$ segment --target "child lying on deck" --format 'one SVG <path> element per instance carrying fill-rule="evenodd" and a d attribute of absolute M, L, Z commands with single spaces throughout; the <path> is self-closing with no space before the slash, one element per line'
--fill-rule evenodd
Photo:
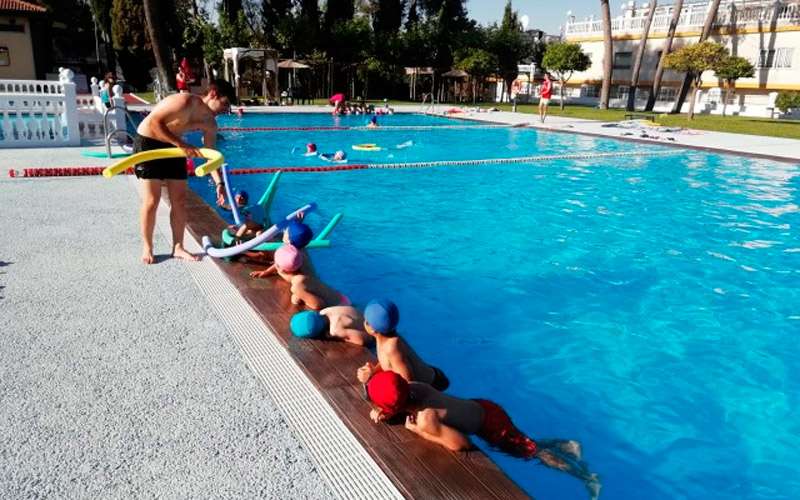
<path fill-rule="evenodd" d="M 292 331 L 295 335 L 304 338 L 310 338 L 336 340 L 340 340 L 362 346 L 370 345 L 375 341 L 363 329 L 363 316 L 354 306 L 332 306 L 319 311 L 304 311 L 294 315 L 290 323 Z"/>
<path fill-rule="evenodd" d="M 426 383 L 408 382 L 398 374 L 390 371 L 383 371 L 374 375 L 366 384 L 367 397 L 374 406 L 370 416 L 376 423 L 401 413 L 407 413 L 405 427 L 425 439 L 436 443 L 452 451 L 460 451 L 472 448 L 468 435 L 475 434 L 491 445 L 513 456 L 527 460 L 538 459 L 542 464 L 565 472 L 583 481 L 592 500 L 598 499 L 601 486 L 598 476 L 590 472 L 586 463 L 582 460 L 580 443 L 568 440 L 533 440 L 516 428 L 508 414 L 498 404 L 482 399 L 463 399 L 443 394 Z"/>
<path fill-rule="evenodd" d="M 382 371 L 392 371 L 398 373 L 407 381 L 414 381 L 425 382 L 442 391 L 446 390 L 449 386 L 449 380 L 441 370 L 425 363 L 408 344 L 402 337 L 398 336 L 396 329 L 399 319 L 399 311 L 395 304 L 387 300 L 373 300 L 366 307 L 364 313 L 364 330 L 376 339 L 378 363 L 372 364 L 368 362 L 357 371 L 357 379 L 365 384 L 373 375 Z"/>
<path fill-rule="evenodd" d="M 304 304 L 308 309 L 320 310 L 326 307 L 341 305 L 350 305 L 349 300 L 342 294 L 324 283 L 317 277 L 306 253 L 303 249 L 311 241 L 313 234 L 308 226 L 302 223 L 295 221 L 289 225 L 284 233 L 284 243 L 274 254 L 274 263 L 264 271 L 256 271 L 249 274 L 253 278 L 263 278 L 277 273 L 285 281 L 291 285 L 291 303 L 297 305 Z"/>

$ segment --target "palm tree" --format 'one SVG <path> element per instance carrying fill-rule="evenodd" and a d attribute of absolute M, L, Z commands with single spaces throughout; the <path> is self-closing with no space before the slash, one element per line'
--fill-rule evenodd
<path fill-rule="evenodd" d="M 657 6 L 657 0 L 652 0 L 647 18 L 645 24 L 633 69 L 626 108 L 627 111 L 634 111 L 636 95 L 641 67 L 646 50 L 649 33 Z"/>
<path fill-rule="evenodd" d="M 603 22 L 604 42 L 603 78 L 600 99 L 600 109 L 608 109 L 613 67 L 613 44 L 611 28 L 610 9 L 608 0 L 600 0 Z"/>
<path fill-rule="evenodd" d="M 707 40 L 710 35 L 715 22 L 721 1 L 722 0 L 712 0 L 698 43 L 701 43 Z M 689 71 L 685 76 L 677 99 L 673 108 L 672 113 L 679 113 L 684 103 L 692 82 L 694 75 Z"/>
<path fill-rule="evenodd" d="M 673 44 L 676 29 L 682 9 L 683 4 L 683 0 L 677 0 L 673 6 L 673 14 L 669 24 L 668 31 L 654 77 L 652 88 L 645 107 L 645 111 L 652 111 L 661 88 L 661 81 L 663 76 L 665 59 L 670 52 Z"/>
<path fill-rule="evenodd" d="M 171 70 L 172 66 L 170 53 L 167 46 L 166 39 L 164 35 L 164 27 L 159 10 L 159 2 L 156 0 L 144 0 L 143 4 L 147 29 L 159 74 L 159 78 L 164 89 L 168 91 L 174 88 L 175 76 Z"/>

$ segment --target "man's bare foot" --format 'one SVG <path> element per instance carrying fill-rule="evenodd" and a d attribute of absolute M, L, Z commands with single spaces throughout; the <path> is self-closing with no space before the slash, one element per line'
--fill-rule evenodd
<path fill-rule="evenodd" d="M 154 260 L 154 257 L 151 249 L 144 248 L 143 253 L 142 252 L 141 261 L 145 264 L 153 264 Z"/>
<path fill-rule="evenodd" d="M 172 256 L 174 258 L 191 261 L 199 261 L 200 257 L 186 251 L 183 247 L 179 245 L 175 245 Z"/>

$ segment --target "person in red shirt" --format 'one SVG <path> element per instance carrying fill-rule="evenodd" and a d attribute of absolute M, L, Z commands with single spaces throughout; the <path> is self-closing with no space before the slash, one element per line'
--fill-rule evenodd
<path fill-rule="evenodd" d="M 552 81 L 549 74 L 545 72 L 544 81 L 540 88 L 539 113 L 540 119 L 543 124 L 547 115 L 547 113 L 549 102 L 552 96 Z"/>

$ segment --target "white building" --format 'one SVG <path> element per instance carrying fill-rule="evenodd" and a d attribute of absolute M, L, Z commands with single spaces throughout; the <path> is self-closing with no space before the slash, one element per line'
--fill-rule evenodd
<path fill-rule="evenodd" d="M 710 40 L 723 44 L 732 54 L 749 59 L 756 68 L 755 77 L 737 80 L 735 93 L 729 102 L 728 112 L 754 116 L 772 116 L 776 94 L 783 90 L 800 90 L 800 1 L 764 0 L 724 0 L 720 5 Z M 612 17 L 614 63 L 611 106 L 625 106 L 634 58 L 642 38 L 645 21 L 649 12 L 649 4 L 637 5 L 632 1 L 623 5 L 621 16 Z M 569 15 L 564 30 L 565 41 L 580 44 L 592 60 L 592 66 L 587 71 L 575 74 L 568 83 L 570 100 L 596 104 L 602 77 L 604 51 L 602 18 L 594 16 L 581 20 Z M 644 106 L 666 37 L 673 10 L 673 5 L 658 5 L 649 34 L 637 92 L 637 107 Z M 685 1 L 676 30 L 673 50 L 698 41 L 711 3 L 707 0 L 697 2 Z M 712 71 L 703 74 L 702 92 L 698 92 L 698 107 L 700 112 L 721 113 L 722 85 Z M 683 79 L 683 73 L 665 71 L 656 111 L 669 111 Z"/>

